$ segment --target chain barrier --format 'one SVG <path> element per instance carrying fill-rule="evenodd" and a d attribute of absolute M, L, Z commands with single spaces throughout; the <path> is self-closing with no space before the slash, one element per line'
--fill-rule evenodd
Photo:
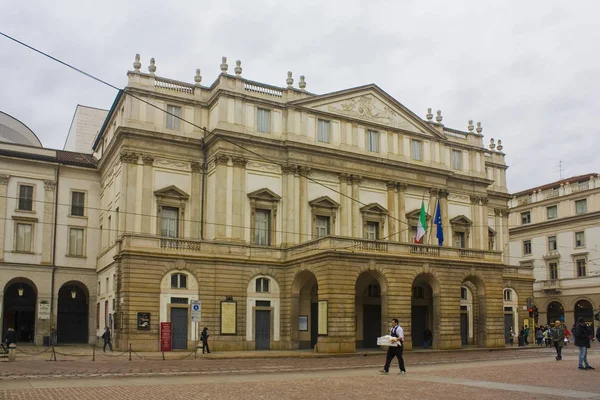
<path fill-rule="evenodd" d="M 37 352 L 28 352 L 18 347 L 16 347 L 17 352 L 19 352 L 30 356 L 34 356 L 42 354 L 48 352 L 52 350 L 51 348 L 47 348 L 41 351 Z"/>

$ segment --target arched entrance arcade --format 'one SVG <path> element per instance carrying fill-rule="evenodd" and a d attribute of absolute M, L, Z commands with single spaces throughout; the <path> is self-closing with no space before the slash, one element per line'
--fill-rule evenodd
<path fill-rule="evenodd" d="M 461 287 L 467 288 L 467 295 L 470 299 L 469 302 L 471 306 L 470 315 L 467 314 L 470 324 L 471 331 L 466 336 L 461 332 L 461 336 L 470 338 L 468 344 L 484 347 L 486 346 L 486 322 L 487 316 L 485 290 L 482 280 L 478 277 L 473 275 L 468 275 L 463 281 Z M 461 331 L 464 324 L 461 319 Z M 461 299 L 463 293 L 461 288 Z M 463 345 L 465 344 L 463 339 Z"/>
<path fill-rule="evenodd" d="M 383 277 L 378 271 L 365 271 L 358 276 L 355 287 L 355 305 L 356 327 L 355 337 L 356 343 L 356 348 L 377 348 L 377 338 L 381 336 L 387 329 L 387 286 Z"/>
<path fill-rule="evenodd" d="M 2 340 L 4 340 L 8 328 L 15 329 L 17 336 L 17 342 L 34 342 L 35 338 L 37 289 L 33 282 L 25 278 L 15 278 L 7 283 L 4 289 L 3 304 L 3 325 Z"/>
<path fill-rule="evenodd" d="M 574 308 L 574 321 L 576 322 L 580 317 L 583 318 L 584 322 L 590 326 L 594 327 L 594 317 L 593 319 L 594 310 L 593 306 L 589 300 L 581 299 L 575 303 Z"/>
<path fill-rule="evenodd" d="M 430 348 L 433 344 L 433 348 L 438 348 L 439 338 L 439 316 L 437 310 L 439 310 L 439 284 L 433 275 L 424 273 L 417 276 L 414 280 L 412 286 L 411 317 L 411 335 L 413 348 L 417 348 L 421 347 Z M 430 331 L 433 338 L 433 343 L 428 343 L 425 347 L 425 333 Z"/>
<path fill-rule="evenodd" d="M 318 285 L 316 275 L 307 269 L 297 274 L 292 285 L 292 296 L 291 300 L 292 304 L 291 321 L 291 334 L 292 348 L 309 349 L 313 349 L 317 343 L 318 335 Z"/>
<path fill-rule="evenodd" d="M 564 321 L 564 308 L 562 304 L 558 301 L 553 301 L 548 304 L 547 311 L 547 324 L 552 325 L 556 321 Z"/>
<path fill-rule="evenodd" d="M 72 281 L 63 284 L 59 290 L 58 295 L 57 326 L 57 341 L 59 344 L 72 343 L 87 343 L 89 332 L 88 327 L 89 293 L 87 287 L 79 281 Z"/>

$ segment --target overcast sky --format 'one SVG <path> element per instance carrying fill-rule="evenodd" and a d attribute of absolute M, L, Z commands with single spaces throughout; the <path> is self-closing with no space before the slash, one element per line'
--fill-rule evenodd
<path fill-rule="evenodd" d="M 134 1 L 5 1 L 0 2 L 0 30 L 121 87 L 126 84 L 126 71 L 132 68 L 135 53 L 141 54 L 144 73 L 151 57 L 155 57 L 158 75 L 193 83 L 196 67 L 202 70 L 203 84 L 209 85 L 218 75 L 221 56 L 228 56 L 231 74 L 236 60 L 242 60 L 243 77 L 284 87 L 287 70 L 293 71 L 297 86 L 299 75 L 306 75 L 307 90 L 319 94 L 374 82 L 423 119 L 428 107 L 442 110 L 445 126 L 466 130 L 468 120 L 482 121 L 485 145 L 491 137 L 502 140 L 507 158 L 509 191 L 517 191 L 559 179 L 559 160 L 564 164 L 563 177 L 600 171 L 597 154 L 599 149 L 600 37 L 597 16 L 600 11 L 599 1 L 522 1 L 506 2 L 463 1 L 301 1 L 176 1 L 170 2 Z M 0 110 L 22 121 L 36 133 L 46 148 L 62 148 L 77 104 L 109 109 L 117 92 L 5 39 L 0 36 Z"/>

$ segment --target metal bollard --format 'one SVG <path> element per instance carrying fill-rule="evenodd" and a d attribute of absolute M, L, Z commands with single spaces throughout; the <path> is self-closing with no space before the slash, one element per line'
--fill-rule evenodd
<path fill-rule="evenodd" d="M 16 344 L 12 343 L 9 345 L 8 362 L 12 362 L 16 361 Z"/>

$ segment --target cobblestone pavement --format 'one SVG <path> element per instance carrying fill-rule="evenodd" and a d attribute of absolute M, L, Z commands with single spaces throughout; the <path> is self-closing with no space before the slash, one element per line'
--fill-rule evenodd
<path fill-rule="evenodd" d="M 449 400 L 470 398 L 483 399 L 505 399 L 509 397 L 546 400 L 563 399 L 600 399 L 599 371 L 578 371 L 575 351 L 568 351 L 563 361 L 558 362 L 553 359 L 550 351 L 538 350 L 532 351 L 504 352 L 501 358 L 498 353 L 480 352 L 488 354 L 488 360 L 456 362 L 407 364 L 408 373 L 404 376 L 393 373 L 384 376 L 377 373 L 377 368 L 361 368 L 358 364 L 353 368 L 341 370 L 330 369 L 281 373 L 243 373 L 240 364 L 237 370 L 232 369 L 227 373 L 217 373 L 212 375 L 96 378 L 12 380 L 0 382 L 0 400 L 20 400 L 24 399 L 49 400 L 84 400 L 101 399 L 154 400 L 167 398 L 171 400 L 206 399 L 224 400 L 255 399 L 345 399 L 440 399 Z M 352 358 L 307 359 L 317 366 L 329 365 L 332 361 L 345 362 Z M 600 365 L 600 352 L 588 356 L 590 363 Z M 265 361 L 281 364 L 304 360 L 252 360 Z"/>
<path fill-rule="evenodd" d="M 162 360 L 159 354 L 149 355 L 132 355 L 132 360 L 128 362 L 128 354 L 117 355 L 109 354 L 96 354 L 96 361 L 92 361 L 91 356 L 79 356 L 57 355 L 57 361 L 50 361 L 50 352 L 33 357 L 20 354 L 15 363 L 0 362 L 0 380 L 37 379 L 49 379 L 83 377 L 146 376 L 183 375 L 210 375 L 226 373 L 247 374 L 266 372 L 290 372 L 317 371 L 362 368 L 377 368 L 382 366 L 386 358 L 382 351 L 364 356 L 359 354 L 342 357 L 311 357 L 247 358 L 207 359 L 202 358 L 194 359 L 193 354 L 185 360 Z M 513 350 L 432 352 L 407 352 L 404 357 L 407 365 L 424 365 L 436 363 L 449 363 L 496 359 L 519 359 L 537 357 L 544 354 L 552 354 L 550 349 L 533 348 L 529 349 Z"/>

